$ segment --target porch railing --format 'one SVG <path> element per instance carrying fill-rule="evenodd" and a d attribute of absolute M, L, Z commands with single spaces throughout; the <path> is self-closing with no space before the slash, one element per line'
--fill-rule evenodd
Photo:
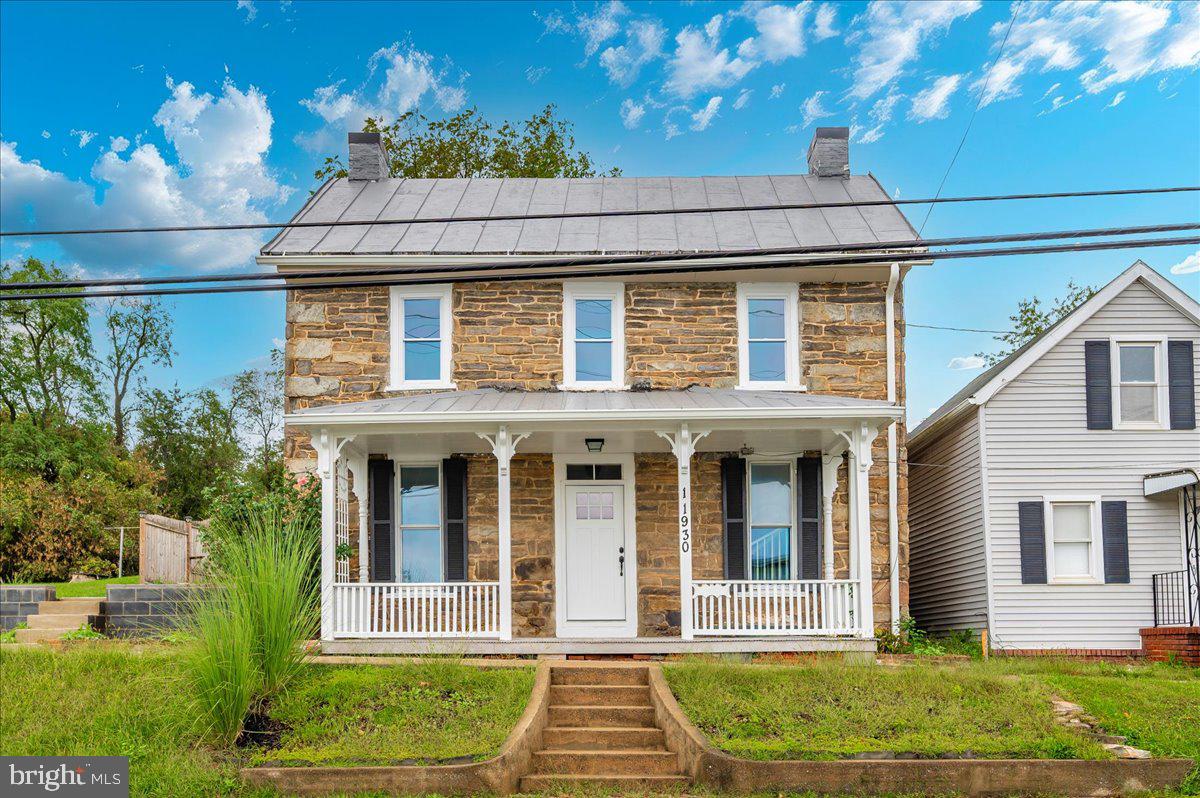
<path fill-rule="evenodd" d="M 1200 599 L 1190 594 L 1186 570 L 1153 574 L 1152 577 L 1154 626 L 1189 626 L 1200 622 Z"/>
<path fill-rule="evenodd" d="M 856 633 L 855 616 L 855 582 L 848 580 L 694 580 L 691 605 L 694 635 L 739 635 L 748 636 L 771 635 L 842 635 Z"/>
<path fill-rule="evenodd" d="M 500 635 L 499 582 L 456 582 L 452 583 L 334 583 L 334 637 L 451 637 L 494 638 Z"/>

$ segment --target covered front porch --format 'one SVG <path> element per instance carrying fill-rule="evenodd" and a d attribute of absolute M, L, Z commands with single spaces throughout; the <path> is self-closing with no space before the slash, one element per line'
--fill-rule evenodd
<path fill-rule="evenodd" d="M 321 637 L 323 650 L 340 653 L 595 654 L 873 649 L 874 619 L 870 474 L 875 437 L 902 412 L 886 402 L 796 393 L 695 389 L 651 392 L 527 392 L 486 390 L 432 394 L 316 408 L 288 415 L 289 426 L 310 436 L 322 485 Z"/>

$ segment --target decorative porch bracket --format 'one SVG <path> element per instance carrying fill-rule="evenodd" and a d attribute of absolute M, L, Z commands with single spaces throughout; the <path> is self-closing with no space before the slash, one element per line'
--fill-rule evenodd
<path fill-rule="evenodd" d="M 498 483 L 498 566 L 500 636 L 502 640 L 512 640 L 512 574 L 511 551 L 511 494 L 510 463 L 518 444 L 528 437 L 529 433 L 512 435 L 506 425 L 501 425 L 494 436 L 477 432 L 478 437 L 488 442 L 497 461 Z"/>
<path fill-rule="evenodd" d="M 317 472 L 321 482 L 321 547 L 320 634 L 322 640 L 332 640 L 334 615 L 333 594 L 336 566 L 335 547 L 335 534 L 337 507 L 337 461 L 343 449 L 353 440 L 354 436 L 338 438 L 326 429 L 321 429 L 312 442 L 317 454 Z"/>
<path fill-rule="evenodd" d="M 869 480 L 869 473 L 873 464 L 872 445 L 880 430 L 865 423 L 861 423 L 851 430 L 835 430 L 847 442 L 853 467 L 849 483 L 851 544 L 850 549 L 850 563 L 851 578 L 858 581 L 859 614 L 857 619 L 860 637 L 867 638 L 874 636 L 872 544 Z"/>
<path fill-rule="evenodd" d="M 656 431 L 657 435 L 668 442 L 677 461 L 679 506 L 679 535 L 680 591 L 681 602 L 680 621 L 681 639 L 688 640 L 694 639 L 692 608 L 692 522 L 690 476 L 690 462 L 698 442 L 708 435 L 709 431 L 691 432 L 686 424 L 682 424 L 675 432 Z"/>
<path fill-rule="evenodd" d="M 822 579 L 835 579 L 834 541 L 833 530 L 833 498 L 837 488 L 838 472 L 848 445 L 840 441 L 831 445 L 822 457 L 822 498 L 823 552 Z"/>

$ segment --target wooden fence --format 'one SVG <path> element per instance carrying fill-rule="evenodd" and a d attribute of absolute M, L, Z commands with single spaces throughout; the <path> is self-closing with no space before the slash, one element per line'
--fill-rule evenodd
<path fill-rule="evenodd" d="M 145 514 L 140 517 L 139 532 L 139 571 L 142 582 L 181 584 L 196 581 L 200 566 L 206 555 L 199 533 L 207 525 L 207 521 L 193 522 L 189 519 L 180 520 L 162 516 Z"/>

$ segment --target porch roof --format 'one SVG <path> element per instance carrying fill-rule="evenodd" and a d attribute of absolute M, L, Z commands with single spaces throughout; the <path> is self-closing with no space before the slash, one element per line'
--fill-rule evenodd
<path fill-rule="evenodd" d="M 684 390 L 622 391 L 532 391 L 485 389 L 439 392 L 309 408 L 286 415 L 286 423 L 304 427 L 393 424 L 436 424 L 544 422 L 704 422 L 810 420 L 858 420 L 887 422 L 903 417 L 903 406 L 885 401 L 793 392 L 728 389 L 692 388 Z"/>

